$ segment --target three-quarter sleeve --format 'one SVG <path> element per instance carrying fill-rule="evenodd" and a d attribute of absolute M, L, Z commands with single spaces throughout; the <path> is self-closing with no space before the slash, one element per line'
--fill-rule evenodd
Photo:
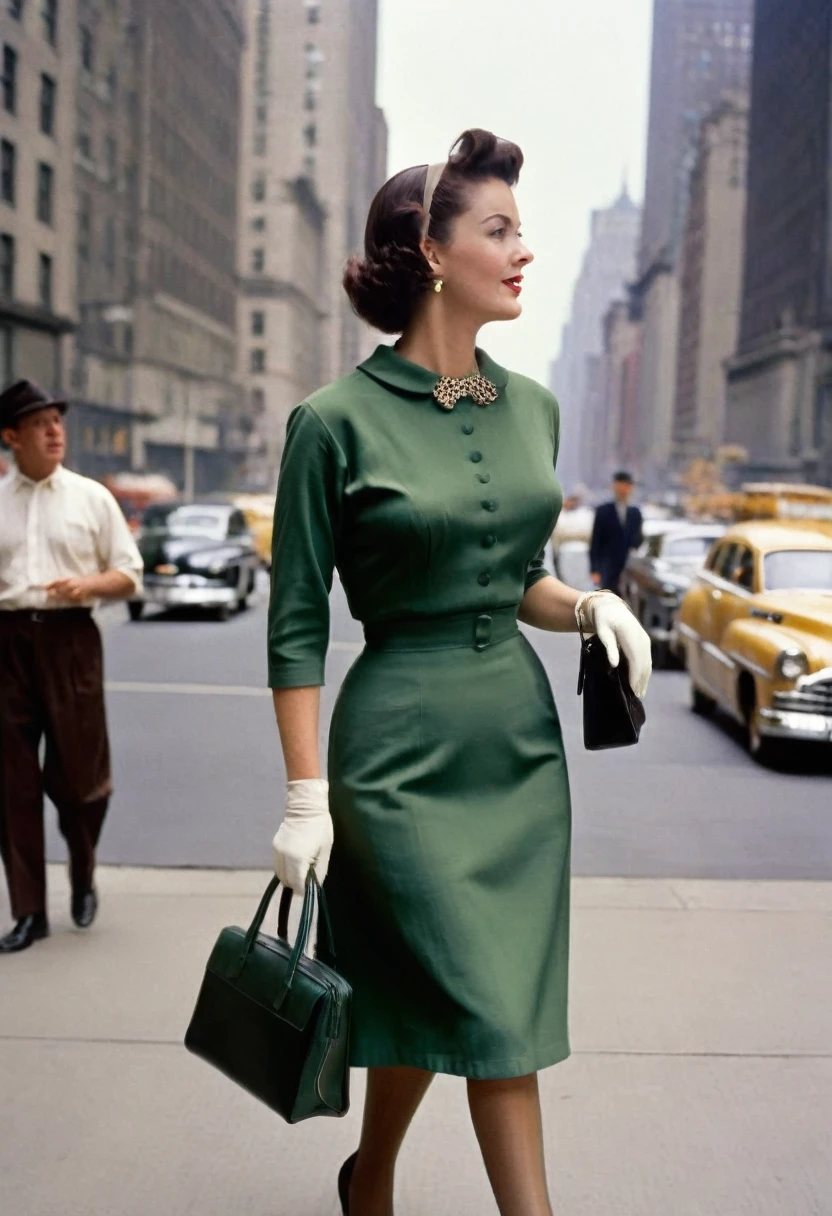
<path fill-rule="evenodd" d="M 548 538 L 537 555 L 527 563 L 524 581 L 524 593 L 549 574 L 545 566 L 545 551 Z M 560 418 L 559 405 L 556 398 L 551 394 L 546 394 L 552 410 L 553 472 L 556 467 L 560 440 Z"/>
<path fill-rule="evenodd" d="M 332 584 L 346 464 L 341 449 L 312 406 L 302 402 L 289 416 L 278 481 L 272 544 L 272 564 L 268 624 L 268 675 L 270 688 L 323 685 L 330 624 L 329 594 Z"/>

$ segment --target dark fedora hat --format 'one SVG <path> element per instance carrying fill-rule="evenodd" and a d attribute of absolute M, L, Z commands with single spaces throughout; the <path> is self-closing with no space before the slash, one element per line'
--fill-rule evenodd
<path fill-rule="evenodd" d="M 24 379 L 12 384 L 0 394 L 0 430 L 9 427 L 14 427 L 24 416 L 45 408 L 57 408 L 62 414 L 66 412 L 67 401 L 54 399 L 32 382 Z"/>

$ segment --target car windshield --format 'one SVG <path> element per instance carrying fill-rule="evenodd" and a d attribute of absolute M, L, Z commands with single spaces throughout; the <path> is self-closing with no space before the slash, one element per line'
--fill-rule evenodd
<path fill-rule="evenodd" d="M 692 535 L 678 538 L 667 539 L 663 547 L 662 556 L 670 560 L 703 560 L 709 551 L 715 538 L 711 536 Z"/>
<path fill-rule="evenodd" d="M 764 559 L 764 582 L 766 590 L 809 590 L 832 591 L 832 551 L 824 550 L 783 550 L 767 554 Z"/>
<path fill-rule="evenodd" d="M 226 513 L 195 506 L 170 506 L 149 508 L 145 513 L 143 520 L 144 531 L 161 530 L 175 534 L 184 535 L 198 534 L 221 540 L 226 535 Z"/>

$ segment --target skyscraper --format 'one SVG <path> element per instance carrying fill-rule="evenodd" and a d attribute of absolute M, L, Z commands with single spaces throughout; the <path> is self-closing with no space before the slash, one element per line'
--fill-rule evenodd
<path fill-rule="evenodd" d="M 640 243 L 638 277 L 632 291 L 633 315 L 643 322 L 637 431 L 640 472 L 647 484 L 660 485 L 666 477 L 671 457 L 679 310 L 677 260 L 687 207 L 689 180 L 702 121 L 726 93 L 743 94 L 747 90 L 751 59 L 753 0 L 654 0 L 654 17 L 644 214 Z"/>
<path fill-rule="evenodd" d="M 242 392 L 236 377 L 238 115 L 244 30 L 237 0 L 79 0 L 77 79 L 77 255 L 81 317 L 73 386 L 72 451 L 82 471 L 98 474 L 128 468 L 165 472 L 188 494 L 218 488 L 235 477 L 247 451 Z"/>
<path fill-rule="evenodd" d="M 44 2 L 40 4 L 3 3 L 0 9 L 0 387 L 19 377 L 32 377 L 50 392 L 66 392 L 69 337 L 76 321 L 74 243 L 73 162 L 75 131 L 74 98 L 77 50 L 73 7 Z"/>
<path fill-rule="evenodd" d="M 240 306 L 240 371 L 257 414 L 257 428 L 264 441 L 259 474 L 269 485 L 276 478 L 289 410 L 309 392 L 355 367 L 370 343 L 368 328 L 353 314 L 340 282 L 345 261 L 362 245 L 364 222 L 371 198 L 384 179 L 386 167 L 386 124 L 375 102 L 378 0 L 246 0 L 249 32 L 243 97 L 240 256 L 242 291 Z"/>
<path fill-rule="evenodd" d="M 745 447 L 749 455 L 747 474 L 832 483 L 832 234 L 829 221 L 832 210 L 832 124 L 832 8 L 828 0 L 757 0 L 748 172 L 748 202 L 740 332 L 737 355 L 730 364 L 727 409 L 727 438 Z"/>
<path fill-rule="evenodd" d="M 570 319 L 564 328 L 560 353 L 553 369 L 553 389 L 560 400 L 562 433 L 559 461 L 559 475 L 567 485 L 591 476 L 594 466 L 591 454 L 594 431 L 598 420 L 593 405 L 598 399 L 596 378 L 590 378 L 592 357 L 600 355 L 603 348 L 603 319 L 611 302 L 622 295 L 625 283 L 633 276 L 641 213 L 624 186 L 618 199 L 609 207 L 592 211 L 590 240 L 574 290 Z"/>

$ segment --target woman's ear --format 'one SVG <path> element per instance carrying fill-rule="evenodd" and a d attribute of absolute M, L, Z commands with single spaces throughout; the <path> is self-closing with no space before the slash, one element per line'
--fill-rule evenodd
<path fill-rule="evenodd" d="M 441 259 L 438 253 L 435 243 L 429 238 L 424 238 L 420 243 L 420 248 L 424 256 L 431 266 L 437 270 L 441 270 Z"/>

